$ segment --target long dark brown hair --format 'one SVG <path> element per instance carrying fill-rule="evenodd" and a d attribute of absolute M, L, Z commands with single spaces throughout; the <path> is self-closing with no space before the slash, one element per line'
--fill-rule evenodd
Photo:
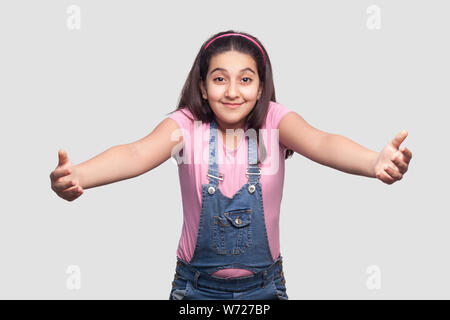
<path fill-rule="evenodd" d="M 229 30 L 213 35 L 204 42 L 197 55 L 183 87 L 179 102 L 177 108 L 168 115 L 180 109 L 187 108 L 197 120 L 204 122 L 211 122 L 215 117 L 208 101 L 202 98 L 202 94 L 200 88 L 200 81 L 205 81 L 211 58 L 215 55 L 229 51 L 235 51 L 252 56 L 256 63 L 260 82 L 263 86 L 262 95 L 257 101 L 254 107 L 247 117 L 246 121 L 248 128 L 252 128 L 258 131 L 262 126 L 265 120 L 269 106 L 270 101 L 276 102 L 275 91 L 271 65 L 269 57 L 264 47 L 258 39 L 245 32 L 237 32 L 233 30 Z M 205 51 L 204 48 L 209 41 L 216 37 L 228 33 L 239 33 L 247 36 L 255 40 L 262 47 L 265 57 L 265 66 L 263 54 L 256 45 L 244 37 L 238 36 L 227 36 L 214 40 Z M 260 162 L 262 162 L 266 156 L 266 152 L 264 143 L 259 141 L 259 134 L 257 134 L 257 141 L 260 146 Z M 286 160 L 293 155 L 293 150 L 287 149 L 285 156 Z"/>

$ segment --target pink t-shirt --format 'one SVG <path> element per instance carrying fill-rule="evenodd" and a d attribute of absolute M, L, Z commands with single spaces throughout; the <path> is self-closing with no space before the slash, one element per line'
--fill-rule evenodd
<path fill-rule="evenodd" d="M 189 262 L 193 256 L 196 243 L 202 202 L 202 184 L 208 184 L 209 180 L 207 176 L 208 166 L 209 140 L 209 123 L 196 120 L 187 108 L 182 108 L 168 116 L 177 122 L 183 136 L 183 150 L 173 156 L 178 162 L 179 179 L 181 188 L 184 219 L 183 223 L 182 232 L 177 251 L 177 255 L 180 259 Z M 284 179 L 284 166 L 286 147 L 279 142 L 278 125 L 283 116 L 292 111 L 277 102 L 270 101 L 265 122 L 257 134 L 263 139 L 266 150 L 266 157 L 260 166 L 261 170 L 260 182 L 262 187 L 265 220 L 270 249 L 273 259 L 277 259 L 280 254 L 279 233 L 279 219 Z M 243 133 L 236 149 L 231 149 L 223 143 L 223 136 L 218 129 L 218 164 L 219 172 L 224 174 L 224 180 L 220 182 L 219 187 L 224 195 L 231 198 L 248 180 L 246 173 L 248 148 L 248 141 Z M 215 276 L 228 278 L 245 276 L 251 274 L 251 271 L 243 269 L 223 269 L 214 273 Z"/>

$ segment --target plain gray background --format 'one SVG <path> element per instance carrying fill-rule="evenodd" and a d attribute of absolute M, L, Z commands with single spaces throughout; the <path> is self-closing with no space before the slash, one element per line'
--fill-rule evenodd
<path fill-rule="evenodd" d="M 168 299 L 175 270 L 176 252 L 182 225 L 182 205 L 176 164 L 171 159 L 155 169 L 136 178 L 88 190 L 73 203 L 61 199 L 51 190 L 49 175 L 58 163 L 57 149 L 65 149 L 73 163 L 78 164 L 116 145 L 132 142 L 145 136 L 175 108 L 184 82 L 201 45 L 210 35 L 230 29 L 247 32 L 261 40 L 272 61 L 277 101 L 300 114 L 312 125 L 324 131 L 343 135 L 372 150 L 379 151 L 404 128 L 410 133 L 404 143 L 414 154 L 409 170 L 401 181 L 388 185 L 378 180 L 344 173 L 314 162 L 297 154 L 287 161 L 280 224 L 287 290 L 290 299 L 413 299 L 450 298 L 449 211 L 446 204 L 448 173 L 447 121 L 449 114 L 449 6 L 447 1 L 184 1 L 2 1 L 0 5 L 0 78 L 1 134 L 0 299 Z M 81 30 L 71 30 L 67 25 L 70 5 L 77 5 L 81 11 Z M 371 29 L 366 22 L 374 16 L 367 9 L 375 4 L 380 11 L 380 29 Z M 78 266 L 81 287 L 74 289 L 69 286 L 70 266 Z M 378 267 L 378 290 L 368 286 L 371 265 Z"/>

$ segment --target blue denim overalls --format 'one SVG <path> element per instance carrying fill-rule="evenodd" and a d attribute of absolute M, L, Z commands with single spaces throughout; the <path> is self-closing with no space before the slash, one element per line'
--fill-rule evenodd
<path fill-rule="evenodd" d="M 243 185 L 231 199 L 222 194 L 218 186 L 220 180 L 224 178 L 218 171 L 217 156 L 217 124 L 213 119 L 210 125 L 209 156 L 209 166 L 208 170 L 209 184 L 202 184 L 202 204 L 196 246 L 192 259 L 189 263 L 178 258 L 170 299 L 288 299 L 282 267 L 282 256 L 274 262 L 270 250 L 265 223 L 261 185 L 259 181 L 260 169 L 257 163 L 258 156 L 257 152 L 256 135 L 248 135 L 248 166 L 247 171 L 248 183 Z M 224 278 L 213 276 L 212 273 L 224 268 L 240 268 L 252 271 L 253 275 L 236 278 Z"/>

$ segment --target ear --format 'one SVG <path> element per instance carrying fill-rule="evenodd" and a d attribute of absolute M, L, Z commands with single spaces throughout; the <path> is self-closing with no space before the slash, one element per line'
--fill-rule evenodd
<path fill-rule="evenodd" d="M 257 99 L 258 101 L 261 97 L 263 89 L 263 84 L 260 84 L 258 91 Z"/>
<path fill-rule="evenodd" d="M 203 82 L 202 79 L 200 79 L 199 84 L 202 95 L 202 98 L 206 100 L 207 100 L 207 93 Z"/>

